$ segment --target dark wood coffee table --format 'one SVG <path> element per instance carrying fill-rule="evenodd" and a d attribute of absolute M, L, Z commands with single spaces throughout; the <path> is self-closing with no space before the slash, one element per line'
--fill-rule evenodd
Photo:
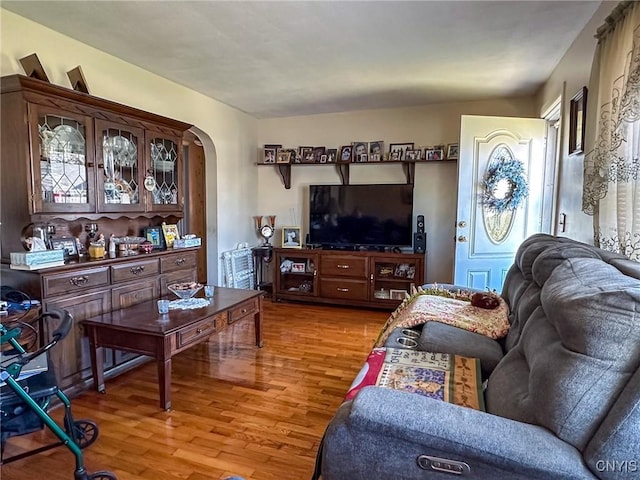
<path fill-rule="evenodd" d="M 254 317 L 256 345 L 262 347 L 262 299 L 264 292 L 260 291 L 216 287 L 213 299 L 207 306 L 195 309 L 171 310 L 168 314 L 160 315 L 157 309 L 156 300 L 149 301 L 89 318 L 81 322 L 85 328 L 90 341 L 91 361 L 94 386 L 99 392 L 105 393 L 103 347 L 151 356 L 157 360 L 158 379 L 161 407 L 168 411 L 171 407 L 170 387 L 171 383 L 171 357 L 184 350 L 205 341 L 212 335 L 219 332 L 229 325 L 243 319 Z"/>

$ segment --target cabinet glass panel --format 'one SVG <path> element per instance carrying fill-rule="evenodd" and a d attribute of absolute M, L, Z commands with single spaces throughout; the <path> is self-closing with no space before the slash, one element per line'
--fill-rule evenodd
<path fill-rule="evenodd" d="M 43 203 L 61 203 L 84 204 L 88 203 L 88 197 L 86 141 L 85 124 L 72 119 L 56 115 L 43 115 L 38 117 L 38 128 L 40 140 L 40 160 L 41 192 Z"/>
<path fill-rule="evenodd" d="M 102 131 L 102 152 L 104 176 L 103 192 L 105 204 L 117 204 L 122 205 L 139 203 L 139 179 L 140 158 L 137 146 L 138 142 L 137 136 L 132 133 L 122 129 L 109 128 Z"/>
<path fill-rule="evenodd" d="M 178 145 L 173 141 L 168 139 L 158 138 L 153 138 L 150 143 L 150 149 L 152 173 L 156 184 L 151 196 L 153 205 L 178 205 L 178 174 L 177 170 L 178 162 Z"/>

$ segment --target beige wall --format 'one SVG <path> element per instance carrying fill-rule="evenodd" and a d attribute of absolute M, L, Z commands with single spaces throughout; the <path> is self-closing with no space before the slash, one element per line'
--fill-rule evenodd
<path fill-rule="evenodd" d="M 562 96 L 562 118 L 560 152 L 559 193 L 557 213 L 566 215 L 566 231 L 562 232 L 558 229 L 557 234 L 593 244 L 593 217 L 584 214 L 581 209 L 581 204 L 583 173 L 583 155 L 568 155 L 569 105 L 571 98 L 584 86 L 588 86 L 592 62 L 597 42 L 594 36 L 597 28 L 603 24 L 606 17 L 619 2 L 604 1 L 569 49 L 539 93 L 537 99 L 539 115 L 543 115 L 556 99 Z M 585 135 L 590 135 L 588 129 Z"/>
<path fill-rule="evenodd" d="M 18 60 L 32 53 L 37 53 L 51 82 L 70 87 L 66 72 L 80 65 L 93 95 L 193 124 L 204 143 L 207 165 L 207 240 L 209 247 L 208 269 L 209 281 L 217 281 L 220 252 L 233 248 L 240 242 L 246 242 L 254 238 L 252 218 L 257 200 L 255 185 L 258 177 L 255 166 L 256 134 L 256 120 L 240 111 L 109 55 L 0 8 L 1 45 L 0 72 L 5 75 L 24 72 Z"/>
<path fill-rule="evenodd" d="M 337 148 L 355 141 L 370 141 L 383 140 L 387 149 L 389 143 L 414 142 L 417 147 L 458 142 L 461 115 L 534 116 L 535 104 L 533 98 L 517 98 L 394 109 L 366 111 L 262 120 L 258 121 L 258 145 L 273 143 L 291 147 L 306 146 L 323 146 Z M 457 162 L 417 164 L 416 169 L 414 200 L 414 226 L 416 214 L 424 214 L 427 234 L 427 282 L 450 282 L 453 278 L 453 266 L 457 187 Z M 305 235 L 308 230 L 308 184 L 340 184 L 340 179 L 335 168 L 326 166 L 292 167 L 291 190 L 285 189 L 275 166 L 263 166 L 259 168 L 258 187 L 260 201 L 256 214 L 262 215 L 275 214 L 278 232 L 274 242 L 277 246 L 281 240 L 279 227 L 287 225 L 301 225 Z M 350 169 L 350 183 L 405 183 L 406 179 L 401 165 L 369 165 L 352 165 Z"/>

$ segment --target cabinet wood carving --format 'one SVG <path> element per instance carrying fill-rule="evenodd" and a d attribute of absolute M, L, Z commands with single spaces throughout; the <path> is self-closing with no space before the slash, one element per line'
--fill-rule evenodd
<path fill-rule="evenodd" d="M 147 217 L 183 217 L 184 187 L 182 160 L 182 136 L 191 125 L 21 75 L 2 76 L 0 83 L 2 171 L 1 186 L 1 211 L 3 226 L 1 236 L 2 259 L 7 260 L 10 252 L 23 250 L 19 233 L 24 226 L 32 222 L 48 222 L 54 219 L 72 221 L 80 217 L 89 220 Z"/>

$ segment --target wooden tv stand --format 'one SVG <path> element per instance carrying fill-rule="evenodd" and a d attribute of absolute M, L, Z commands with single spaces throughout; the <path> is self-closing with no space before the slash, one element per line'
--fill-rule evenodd
<path fill-rule="evenodd" d="M 425 275 L 425 254 L 391 253 L 372 251 L 351 251 L 308 249 L 274 248 L 275 262 L 273 301 L 288 300 L 389 309 L 397 307 L 404 297 L 404 292 L 409 292 L 412 286 L 423 285 Z"/>

